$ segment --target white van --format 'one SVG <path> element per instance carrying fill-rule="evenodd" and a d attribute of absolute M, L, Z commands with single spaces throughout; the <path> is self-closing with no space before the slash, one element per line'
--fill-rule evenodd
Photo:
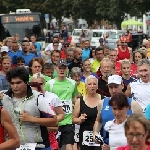
<path fill-rule="evenodd" d="M 99 39 L 104 37 L 102 36 L 104 35 L 111 30 L 97 29 L 93 29 L 93 37 L 91 39 L 91 46 L 93 47 L 97 47 L 101 44 L 99 44 Z"/>
<path fill-rule="evenodd" d="M 72 42 L 76 42 L 74 43 L 79 44 L 80 32 L 81 34 L 82 29 L 74 29 L 72 33 Z M 87 32 L 88 32 L 88 29 L 83 29 Z"/>

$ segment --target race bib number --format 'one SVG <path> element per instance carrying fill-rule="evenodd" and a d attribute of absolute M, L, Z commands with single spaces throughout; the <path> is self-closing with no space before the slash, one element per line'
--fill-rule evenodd
<path fill-rule="evenodd" d="M 20 147 L 15 150 L 35 150 L 37 143 L 27 143 L 24 145 L 20 145 Z"/>
<path fill-rule="evenodd" d="M 70 100 L 64 100 L 66 101 L 62 101 L 63 106 L 62 106 L 65 113 L 66 114 L 71 114 L 72 112 L 72 101 Z"/>
<path fill-rule="evenodd" d="M 97 143 L 93 142 L 93 131 L 84 131 L 83 134 L 83 140 L 82 145 L 91 146 L 100 146 L 100 144 L 95 144 Z"/>
<path fill-rule="evenodd" d="M 74 138 L 75 142 L 77 142 L 78 144 L 79 140 L 79 129 L 75 129 L 75 133 Z"/>

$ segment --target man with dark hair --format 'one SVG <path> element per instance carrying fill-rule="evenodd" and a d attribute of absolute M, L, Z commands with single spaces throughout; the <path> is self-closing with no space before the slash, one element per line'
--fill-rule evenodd
<path fill-rule="evenodd" d="M 104 49 L 99 47 L 100 48 L 96 48 L 95 53 L 96 59 L 92 62 L 91 67 L 91 71 L 94 73 L 96 73 L 98 70 L 100 66 L 101 62 L 104 57 Z"/>
<path fill-rule="evenodd" d="M 29 79 L 29 75 L 26 69 L 21 67 L 17 67 L 9 71 L 6 76 L 8 81 L 9 81 L 11 88 L 7 91 L 4 93 L 3 100 L 3 106 L 9 113 L 17 130 L 20 137 L 21 145 L 25 145 L 27 143 L 37 143 L 37 145 L 33 146 L 39 148 L 34 150 L 50 150 L 49 143 L 47 127 L 49 127 L 53 126 L 53 127 L 57 126 L 57 119 L 53 110 L 49 106 L 46 101 L 43 100 L 43 95 L 40 93 L 31 89 L 31 87 L 27 84 Z"/>
<path fill-rule="evenodd" d="M 55 42 L 59 43 L 58 44 L 58 49 L 56 50 L 61 50 L 62 46 L 61 42 L 60 44 L 59 41 L 58 37 L 53 37 L 53 42 L 52 44 L 51 42 L 45 49 L 45 53 L 46 52 L 54 50 L 54 48 L 53 44 Z"/>
<path fill-rule="evenodd" d="M 18 45 L 17 41 L 12 41 L 12 50 L 9 50 L 8 54 L 11 59 L 13 58 L 13 56 L 21 53 L 21 50 L 18 49 Z"/>
<path fill-rule="evenodd" d="M 16 60 L 16 63 L 17 67 L 25 67 L 25 62 L 24 58 L 20 57 L 19 56 Z"/>
<path fill-rule="evenodd" d="M 28 41 L 24 40 L 22 42 L 22 52 L 13 56 L 12 60 L 14 65 L 15 63 L 16 65 L 16 59 L 19 57 L 21 57 L 25 59 L 25 64 L 27 67 L 29 63 L 32 58 L 37 57 L 35 55 L 29 52 L 29 45 L 30 45 Z"/>
<path fill-rule="evenodd" d="M 66 77 L 67 73 L 67 64 L 66 60 L 62 59 L 61 59 L 59 60 L 58 60 L 56 65 L 57 77 L 48 81 L 45 86 L 45 90 L 51 92 L 52 92 L 57 95 L 62 102 L 63 104 L 62 108 L 63 107 L 65 114 L 65 119 L 60 122 L 59 123 L 59 132 L 61 132 L 60 139 L 62 142 L 59 146 L 65 145 L 66 146 L 66 150 L 73 150 L 74 138 L 74 127 L 72 124 L 72 103 L 76 101 L 76 96 L 78 95 L 77 86 L 76 82 L 75 81 L 71 79 Z"/>
<path fill-rule="evenodd" d="M 82 68 L 82 63 L 81 65 L 82 61 L 82 49 L 80 48 L 75 48 L 74 53 L 74 58 L 71 63 L 70 63 L 68 67 L 70 73 L 73 67 L 77 67 Z"/>

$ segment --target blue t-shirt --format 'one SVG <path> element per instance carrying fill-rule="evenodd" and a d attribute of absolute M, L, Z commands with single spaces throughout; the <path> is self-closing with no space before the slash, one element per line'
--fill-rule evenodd
<path fill-rule="evenodd" d="M 108 98 L 104 98 L 103 105 L 101 112 L 100 116 L 101 114 L 102 124 L 102 130 L 104 142 L 109 145 L 109 140 L 107 136 L 106 138 L 106 130 L 105 132 L 104 127 L 106 123 L 107 122 L 112 120 L 115 119 L 112 111 L 112 107 L 108 105 L 110 104 L 109 103 L 110 97 L 106 97 Z M 132 110 L 130 108 L 127 112 L 127 116 L 128 115 L 132 114 Z M 128 102 L 131 107 L 132 98 L 128 98 Z"/>
<path fill-rule="evenodd" d="M 82 61 L 85 60 L 85 59 L 90 57 L 90 51 L 92 50 L 88 49 L 82 49 Z"/>
<path fill-rule="evenodd" d="M 131 77 L 129 78 L 131 79 L 127 80 L 122 77 L 123 83 L 127 86 L 129 86 L 127 85 L 135 80 L 135 79 Z"/>
<path fill-rule="evenodd" d="M 149 121 L 150 119 L 150 104 L 148 104 L 145 110 L 145 116 Z"/>
<path fill-rule="evenodd" d="M 15 52 L 11 50 L 9 50 L 8 54 L 11 59 L 13 58 L 13 56 L 18 54 L 22 52 L 23 51 L 19 50 L 16 52 Z"/>
<path fill-rule="evenodd" d="M 16 64 L 16 59 L 19 57 L 21 57 L 25 59 L 25 66 L 28 66 L 31 59 L 35 58 L 36 56 L 35 55 L 31 53 L 27 54 L 27 55 L 22 52 L 18 54 L 13 56 L 12 60 L 13 64 Z"/>
<path fill-rule="evenodd" d="M 85 82 L 85 78 L 86 79 L 82 74 L 81 78 L 81 82 Z M 98 80 L 98 78 L 97 74 L 93 73 L 89 74 L 95 76 Z"/>
<path fill-rule="evenodd" d="M 10 87 L 10 85 L 6 78 L 6 76 L 3 76 L 1 73 L 0 75 L 0 91 L 4 90 L 8 90 Z"/>
<path fill-rule="evenodd" d="M 38 42 L 36 42 L 33 44 L 37 46 L 37 52 L 40 52 L 41 50 L 41 44 Z"/>

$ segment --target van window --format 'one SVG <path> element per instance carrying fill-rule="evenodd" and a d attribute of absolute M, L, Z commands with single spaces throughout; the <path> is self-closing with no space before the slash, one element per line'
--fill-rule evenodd
<path fill-rule="evenodd" d="M 101 37 L 103 33 L 101 32 L 93 32 L 93 37 Z"/>
<path fill-rule="evenodd" d="M 74 30 L 72 34 L 74 36 L 80 36 L 80 34 L 82 30 Z"/>

